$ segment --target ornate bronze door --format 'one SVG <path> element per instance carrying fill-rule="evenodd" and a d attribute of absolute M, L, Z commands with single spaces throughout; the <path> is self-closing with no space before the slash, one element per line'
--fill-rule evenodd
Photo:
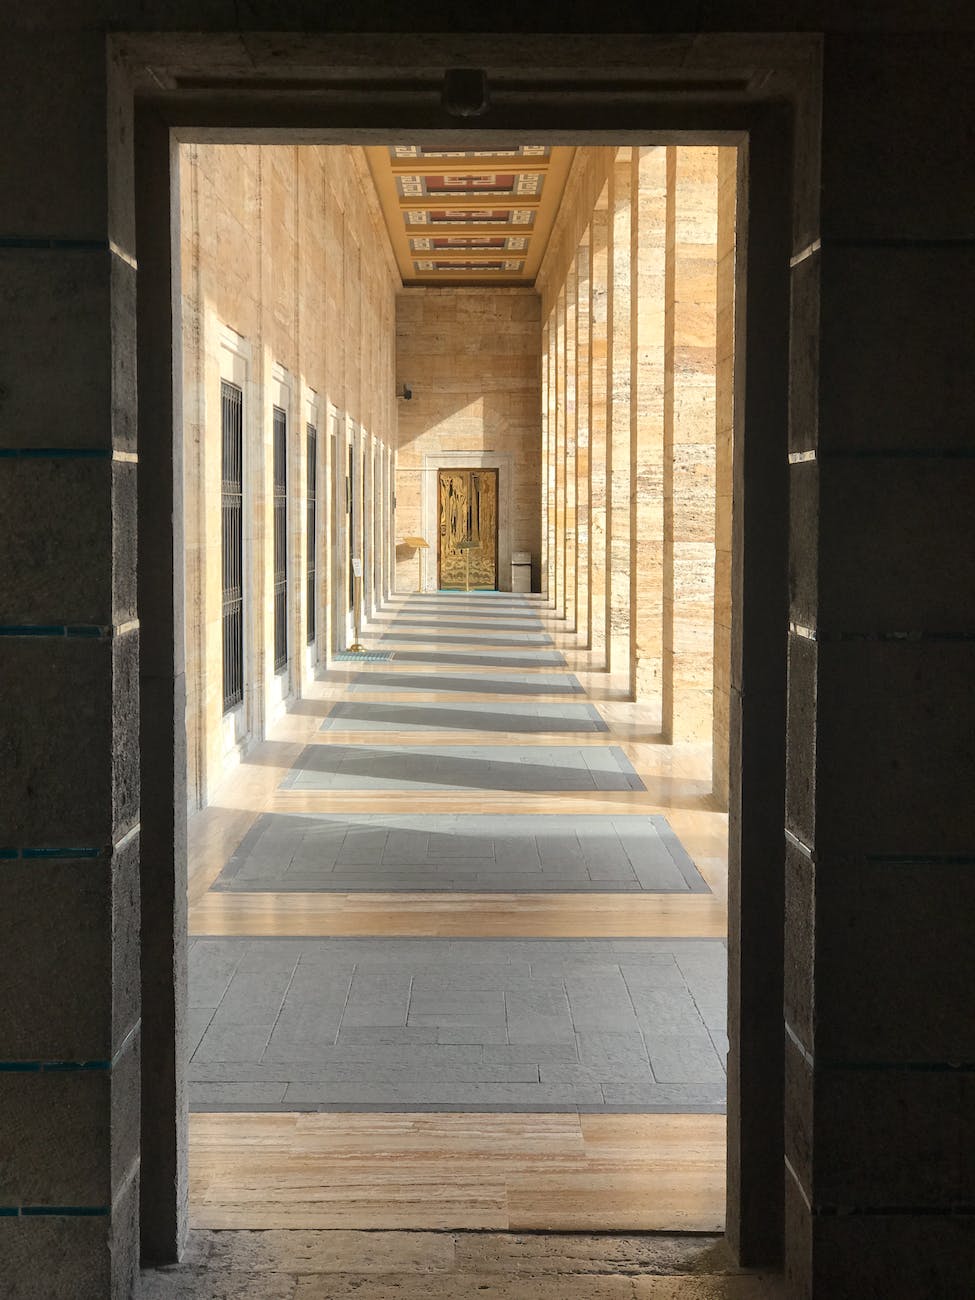
<path fill-rule="evenodd" d="M 497 590 L 497 503 L 498 471 L 494 469 L 440 469 L 438 473 L 439 497 L 438 585 L 441 589 L 464 590 Z"/>

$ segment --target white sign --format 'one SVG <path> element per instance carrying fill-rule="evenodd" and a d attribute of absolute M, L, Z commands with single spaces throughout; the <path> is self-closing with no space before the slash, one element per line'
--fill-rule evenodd
<path fill-rule="evenodd" d="M 361 578 L 363 574 L 362 560 L 355 556 L 352 560 L 352 566 L 353 576 L 356 578 Z"/>

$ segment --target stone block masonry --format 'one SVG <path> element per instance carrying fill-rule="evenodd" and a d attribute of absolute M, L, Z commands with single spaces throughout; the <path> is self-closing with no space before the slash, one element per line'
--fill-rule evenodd
<path fill-rule="evenodd" d="M 363 557 L 363 611 L 367 617 L 389 585 L 391 485 L 396 441 L 394 295 L 399 282 L 362 151 L 345 147 L 283 147 L 188 145 L 181 149 L 187 609 L 194 611 L 187 640 L 188 777 L 192 805 L 204 803 L 217 783 L 332 652 L 345 646 L 349 630 L 349 555 Z M 221 383 L 226 379 L 241 389 L 243 412 L 243 699 L 229 716 L 224 709 L 221 565 Z M 274 407 L 285 412 L 287 527 L 285 664 L 275 664 L 275 581 L 272 430 Z M 315 486 L 315 538 L 308 537 L 310 487 Z M 309 474 L 308 455 L 313 446 L 317 462 Z M 347 496 L 350 455 L 355 469 Z"/>
<path fill-rule="evenodd" d="M 499 472 L 498 529 L 498 587 L 510 590 L 512 552 L 528 551 L 533 559 L 533 590 L 539 590 L 540 526 L 540 428 L 541 378 L 539 357 L 540 301 L 530 289 L 407 288 L 398 295 L 396 306 L 396 380 L 412 386 L 412 400 L 398 402 L 399 449 L 397 455 L 396 494 L 397 590 L 406 592 L 417 589 L 417 552 L 401 544 L 407 536 L 423 536 L 431 547 L 424 555 L 424 589 L 437 588 L 438 468 L 497 468 Z"/>

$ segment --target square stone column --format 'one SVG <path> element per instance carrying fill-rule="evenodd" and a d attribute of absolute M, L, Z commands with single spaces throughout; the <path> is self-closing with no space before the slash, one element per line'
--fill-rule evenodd
<path fill-rule="evenodd" d="M 968 1294 L 975 1273 L 975 1241 L 970 1212 L 975 1196 L 975 943 L 975 830 L 971 813 L 975 778 L 975 560 L 972 548 L 975 452 L 972 424 L 975 278 L 972 41 L 918 33 L 902 37 L 828 37 L 825 44 L 820 222 L 800 231 L 793 256 L 789 722 L 787 783 L 786 1200 L 789 1293 L 803 1299 L 873 1294 L 891 1299 Z"/>
<path fill-rule="evenodd" d="M 582 644 L 591 645 L 590 513 L 591 505 L 590 478 L 590 386 L 591 364 L 590 315 L 590 233 L 586 229 L 576 255 L 576 495 L 577 541 L 576 625 Z"/>
<path fill-rule="evenodd" d="M 566 323 L 566 293 L 564 283 L 560 289 L 555 310 L 554 347 L 554 405 L 555 427 L 554 454 L 554 502 L 553 507 L 554 529 L 555 576 L 554 601 L 556 612 L 564 617 L 566 604 L 565 593 L 566 561 L 565 550 L 566 506 L 566 362 L 565 345 Z"/>
<path fill-rule="evenodd" d="M 717 149 L 696 147 L 670 147 L 668 151 L 667 250 L 667 350 L 664 434 L 664 552 L 662 730 L 667 741 L 710 741 L 712 692 L 715 482 L 714 476 L 717 183 Z"/>
<path fill-rule="evenodd" d="M 565 472 L 564 547 L 565 589 L 565 615 L 569 630 L 576 630 L 577 536 L 577 403 L 576 396 L 577 374 L 577 270 L 575 259 L 566 274 L 565 291 L 564 371 L 565 375 Z"/>
<path fill-rule="evenodd" d="M 607 467 L 607 382 L 609 286 L 610 278 L 608 231 L 608 185 L 597 199 L 590 223 L 590 374 L 589 397 L 590 459 L 590 640 L 592 650 L 603 653 L 604 661 L 608 667 L 608 644 L 607 599 L 608 568 Z"/>
<path fill-rule="evenodd" d="M 0 51 L 0 73 L 15 111 L 4 119 L 4 183 L 0 196 L 0 515 L 5 561 L 0 567 L 0 664 L 5 713 L 0 752 L 0 988 L 0 1126 L 0 1256 L 4 1294 L 23 1298 L 61 1296 L 92 1300 L 131 1292 L 138 1258 L 141 1001 L 139 973 L 139 627 L 136 608 L 136 530 L 135 255 L 131 205 L 132 125 L 100 34 L 6 30 Z"/>
<path fill-rule="evenodd" d="M 607 395 L 607 461 L 609 545 L 607 661 L 612 671 L 628 672 L 630 656 L 630 510 L 631 488 L 630 470 L 631 396 L 631 149 L 620 148 L 609 180 L 609 252 L 610 272 L 608 296 Z"/>
<path fill-rule="evenodd" d="M 631 504 L 630 531 L 632 557 L 630 567 L 630 690 L 634 699 L 659 705 L 662 668 L 663 605 L 663 460 L 665 365 L 665 296 L 667 229 L 667 152 L 665 147 L 635 147 L 632 151 L 631 205 L 631 383 L 632 387 L 630 445 Z"/>
<path fill-rule="evenodd" d="M 552 587 L 550 525 L 550 496 L 549 477 L 551 456 L 552 414 L 550 409 L 551 361 L 550 323 L 546 320 L 542 322 L 540 348 L 541 406 L 540 477 L 540 525 L 541 545 L 540 566 L 542 595 L 548 596 Z"/>

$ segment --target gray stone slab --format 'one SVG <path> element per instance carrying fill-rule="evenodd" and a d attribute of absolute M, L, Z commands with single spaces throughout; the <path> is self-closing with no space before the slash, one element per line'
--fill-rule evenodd
<path fill-rule="evenodd" d="M 482 1044 L 437 1045 L 429 1043 L 398 1045 L 376 1043 L 356 1044 L 343 1043 L 322 1048 L 313 1062 L 287 1063 L 265 1059 L 262 1063 L 218 1062 L 192 1062 L 189 1067 L 189 1077 L 211 1082 L 226 1082 L 238 1078 L 250 1081 L 285 1080 L 313 1080 L 333 1066 L 400 1068 L 410 1070 L 429 1069 L 433 1058 L 439 1064 L 476 1066 L 486 1059 Z M 493 1056 L 488 1063 L 511 1064 L 534 1063 L 536 1058 Z"/>
<path fill-rule="evenodd" d="M 280 788 L 306 790 L 356 790 L 405 789 L 419 791 L 503 790 L 533 792 L 568 790 L 645 790 L 645 786 L 622 749 L 618 746 L 470 745 L 344 745 L 319 743 L 306 746 Z"/>
<path fill-rule="evenodd" d="M 555 1063 L 571 1064 L 579 1061 L 578 1052 L 575 1043 L 568 1042 L 561 1044 L 519 1044 L 515 1043 L 485 1044 L 482 1050 L 484 1064 L 515 1062 L 532 1062 L 540 1065 Z"/>
<path fill-rule="evenodd" d="M 618 1110 L 640 1112 L 683 1112 L 720 1113 L 724 1111 L 726 1103 L 725 1087 L 723 1083 L 674 1085 L 654 1082 L 644 1083 L 623 1082 L 615 1084 L 602 1084 L 603 1099 L 607 1107 Z"/>
<path fill-rule="evenodd" d="M 479 1043 L 483 1045 L 502 1045 L 508 1042 L 506 1023 L 501 1022 L 489 1025 L 462 1025 L 440 1026 L 437 1031 L 437 1044 L 468 1044 Z"/>
<path fill-rule="evenodd" d="M 281 1109 L 288 1086 L 287 1082 L 271 1083 L 207 1083 L 197 1082 L 192 1085 L 192 1096 L 195 1110 L 205 1110 L 218 1104 L 238 1110 L 254 1109 L 254 1103 L 262 1103 L 266 1106 Z"/>
<path fill-rule="evenodd" d="M 448 631 L 441 627 L 426 633 L 405 631 L 398 628 L 380 635 L 379 640 L 384 644 L 395 644 L 436 643 L 438 647 L 443 644 L 452 646 L 456 645 L 513 647 L 520 648 L 538 646 L 549 647 L 554 644 L 551 636 L 546 633 L 526 630 L 508 635 L 473 627 L 467 632 L 456 631 L 452 626 Z"/>
<path fill-rule="evenodd" d="M 403 972 L 369 971 L 357 967 L 341 1023 L 354 1027 L 381 1027 L 386 1028 L 405 1027 L 411 998 L 412 982 L 411 977 Z"/>
<path fill-rule="evenodd" d="M 272 1023 L 280 1011 L 292 974 L 290 970 L 277 976 L 237 972 L 230 984 L 214 1015 L 214 1022 L 251 1024 L 267 1022 Z"/>
<path fill-rule="evenodd" d="M 214 1063 L 230 1060 L 257 1064 L 263 1059 L 271 1030 L 269 1025 L 247 1025 L 235 1023 L 217 1027 L 211 1023 L 191 1058 L 193 1062 Z"/>
<path fill-rule="evenodd" d="M 687 1041 L 679 1036 L 656 1035 L 649 1038 L 648 1049 L 653 1076 L 658 1082 L 676 1084 L 722 1082 L 726 1073 L 724 1064 L 714 1049 L 709 1037 L 700 1041 Z"/>
<path fill-rule="evenodd" d="M 192 945 L 188 953 L 189 1006 L 215 1009 L 223 997 L 235 972 L 242 955 L 241 947 L 234 940 L 207 939 L 199 940 Z"/>
<path fill-rule="evenodd" d="M 209 1008 L 190 1007 L 187 1013 L 186 1022 L 186 1043 L 188 1055 L 191 1056 L 195 1053 L 201 1042 L 205 1031 L 209 1025 L 213 1015 L 213 1010 Z"/>
<path fill-rule="evenodd" d="M 613 1033 L 636 1033 L 641 1031 L 623 976 L 618 970 L 613 976 L 594 975 L 590 972 L 583 971 L 564 980 L 575 1030 L 581 1033 L 599 1031 Z"/>
<path fill-rule="evenodd" d="M 511 612 L 500 612 L 486 624 L 475 614 L 456 613 L 435 615 L 418 610 L 410 615 L 401 615 L 390 619 L 380 618 L 372 620 L 371 628 L 386 627 L 389 631 L 418 630 L 434 633 L 444 629 L 473 629 L 487 626 L 494 632 L 543 632 L 545 628 L 541 620 Z"/>
<path fill-rule="evenodd" d="M 471 702 L 462 704 L 445 702 L 419 704 L 342 701 L 335 703 L 320 730 L 365 732 L 457 730 L 537 734 L 606 732 L 608 726 L 592 704 L 539 703 L 541 704 Z"/>
<path fill-rule="evenodd" d="M 448 1081 L 436 1084 L 436 1102 L 430 1102 L 432 1079 L 404 1080 L 398 1083 L 360 1082 L 356 1084 L 290 1084 L 285 1092 L 283 1109 L 292 1110 L 329 1103 L 345 1109 L 358 1109 L 362 1104 L 371 1102 L 392 1109 L 420 1104 L 446 1109 L 462 1106 L 517 1111 L 528 1105 L 544 1110 L 576 1110 L 580 1104 L 600 1104 L 604 1101 L 601 1089 L 595 1085 L 520 1083 L 459 1083 Z"/>
<path fill-rule="evenodd" d="M 553 674 L 483 673 L 463 675 L 454 673 L 367 672 L 355 674 L 347 688 L 350 692 L 391 693 L 399 692 L 438 693 L 446 692 L 469 695 L 527 696 L 560 694 L 576 695 L 583 694 L 583 688 L 574 674 Z"/>
<path fill-rule="evenodd" d="M 474 593 L 447 591 L 432 593 L 414 593 L 406 595 L 396 608 L 403 611 L 425 610 L 447 615 L 471 613 L 482 618 L 491 616 L 539 618 L 540 602 L 525 599 L 518 593 L 479 592 Z"/>
<path fill-rule="evenodd" d="M 591 1066 L 639 1065 L 645 1068 L 648 1063 L 648 1053 L 642 1032 L 611 1032 L 600 1029 L 576 1033 L 576 1043 L 578 1060 L 582 1065 Z"/>
<path fill-rule="evenodd" d="M 297 1064 L 317 1062 L 332 1050 L 342 1021 L 341 1009 L 325 1008 L 304 1008 L 298 1013 L 293 1013 L 287 1018 L 282 1016 L 272 1030 L 263 1058 L 264 1062 Z"/>
<path fill-rule="evenodd" d="M 575 1028 L 569 1004 L 563 987 L 556 990 L 546 988 L 535 991 L 529 990 L 516 990 L 506 996 L 508 1039 L 513 1044 L 549 1045 L 563 1043 L 567 1044 L 575 1042 Z"/>
<path fill-rule="evenodd" d="M 640 1028 L 645 1035 L 651 1032 L 663 1032 L 682 1035 L 706 1033 L 706 1027 L 690 992 L 684 987 L 655 988 L 635 986 L 629 989 L 634 1012 Z"/>
<path fill-rule="evenodd" d="M 565 656 L 559 650 L 538 649 L 528 653 L 511 650 L 478 651 L 473 649 L 466 651 L 442 651 L 431 649 L 427 650 L 396 650 L 395 655 L 396 663 L 489 667 L 512 668 L 537 668 L 545 666 L 566 666 Z"/>
<path fill-rule="evenodd" d="M 341 1046 L 352 1044 L 393 1046 L 425 1044 L 432 1045 L 440 1041 L 436 1027 L 403 1026 L 399 1027 L 384 1027 L 343 1024 L 340 1029 L 337 1043 Z M 476 1039 L 460 1041 L 481 1041 Z"/>
<path fill-rule="evenodd" d="M 645 1083 L 648 1077 L 647 1063 L 631 1062 L 607 1062 L 599 1065 L 586 1065 L 571 1063 L 542 1063 L 539 1068 L 541 1084 L 565 1084 L 598 1087 L 628 1082 Z"/>
<path fill-rule="evenodd" d="M 204 1030 L 190 1062 L 190 1097 L 193 1110 L 386 1109 L 622 1111 L 720 1109 L 724 1098 L 724 1060 L 685 982 L 659 979 L 660 971 L 679 972 L 674 950 L 690 953 L 682 940 L 627 941 L 620 953 L 610 940 L 253 939 L 238 938 L 204 951 L 196 967 L 201 978 L 211 977 L 207 962 L 234 970 L 222 1000 Z M 724 947 L 719 941 L 705 941 L 717 951 L 697 951 L 698 965 L 709 980 Z M 252 1021 L 236 1019 L 247 1002 L 253 1003 Z M 209 1009 L 197 1008 L 197 1033 Z"/>

